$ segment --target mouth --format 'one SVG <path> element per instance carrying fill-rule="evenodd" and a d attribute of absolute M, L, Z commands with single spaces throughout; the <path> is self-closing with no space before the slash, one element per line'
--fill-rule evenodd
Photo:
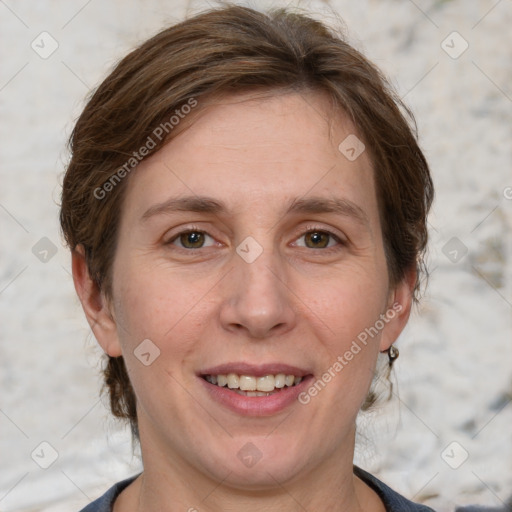
<path fill-rule="evenodd" d="M 268 396 L 280 392 L 284 389 L 293 387 L 297 385 L 302 381 L 303 377 L 285 373 L 271 374 L 259 377 L 254 375 L 250 375 L 231 373 L 226 374 L 220 374 L 214 375 L 210 374 L 202 375 L 202 378 L 211 384 L 221 387 L 226 387 L 232 391 L 242 396 L 255 397 Z"/>
<path fill-rule="evenodd" d="M 248 416 L 269 416 L 279 413 L 292 405 L 297 401 L 299 394 L 305 390 L 314 378 L 312 372 L 293 366 L 281 364 L 273 364 L 257 365 L 242 363 L 230 363 L 203 370 L 197 375 L 203 383 L 204 388 L 210 401 L 227 408 L 239 415 Z"/>

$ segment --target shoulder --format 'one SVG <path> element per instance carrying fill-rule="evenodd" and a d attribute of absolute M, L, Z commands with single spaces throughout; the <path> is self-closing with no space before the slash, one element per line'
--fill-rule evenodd
<path fill-rule="evenodd" d="M 115 500 L 122 491 L 140 475 L 138 474 L 115 484 L 109 489 L 100 497 L 85 507 L 80 512 L 112 512 L 112 506 Z"/>
<path fill-rule="evenodd" d="M 412 502 L 393 490 L 374 476 L 358 467 L 354 465 L 354 474 L 362 480 L 376 492 L 384 504 L 387 512 L 400 512 L 404 511 L 413 512 L 436 512 L 426 506 Z"/>

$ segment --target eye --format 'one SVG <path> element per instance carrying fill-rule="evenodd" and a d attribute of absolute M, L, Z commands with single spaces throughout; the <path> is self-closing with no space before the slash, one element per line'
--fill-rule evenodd
<path fill-rule="evenodd" d="M 213 245 L 214 241 L 213 238 L 206 233 L 202 231 L 194 230 L 189 230 L 180 233 L 168 242 L 168 244 L 175 245 L 182 248 L 187 249 L 197 249 L 202 248 L 208 246 L 206 243 L 208 239 L 212 242 L 208 245 Z"/>
<path fill-rule="evenodd" d="M 303 243 L 297 243 L 294 245 L 315 249 L 320 249 L 329 248 L 337 244 L 341 243 L 340 239 L 336 236 L 328 231 L 318 230 L 312 230 L 307 232 L 298 239 L 298 241 L 303 240 Z"/>

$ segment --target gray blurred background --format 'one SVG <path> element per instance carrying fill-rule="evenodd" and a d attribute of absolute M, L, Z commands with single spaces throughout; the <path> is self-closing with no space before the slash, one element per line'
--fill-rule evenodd
<path fill-rule="evenodd" d="M 501 508 L 512 493 L 512 158 L 511 139 L 512 101 L 512 0 L 382 0 L 305 2 L 237 2 L 256 7 L 299 5 L 335 27 L 343 20 L 349 40 L 383 70 L 416 115 L 421 144 L 430 163 L 438 194 L 430 221 L 431 239 L 429 249 L 430 287 L 398 344 L 401 353 L 396 370 L 396 393 L 390 403 L 361 418 L 356 462 L 411 499 L 428 504 L 441 512 L 469 502 Z M 57 223 L 62 175 L 68 156 L 64 146 L 87 95 L 128 50 L 160 29 L 215 3 L 195 1 L 43 0 L 0 0 L 0 220 L 2 239 L 0 254 L 0 301 L 1 323 L 0 368 L 0 511 L 77 511 L 115 482 L 140 470 L 140 460 L 132 454 L 129 432 L 112 419 L 100 398 L 99 351 L 72 287 L 69 252 L 63 247 Z"/>

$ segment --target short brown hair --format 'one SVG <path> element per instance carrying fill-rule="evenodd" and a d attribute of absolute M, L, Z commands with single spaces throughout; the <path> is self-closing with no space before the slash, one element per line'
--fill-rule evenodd
<path fill-rule="evenodd" d="M 414 292 L 416 298 L 420 277 L 424 274 L 423 255 L 427 240 L 427 216 L 433 197 L 433 187 L 427 163 L 417 143 L 414 118 L 377 68 L 336 33 L 309 16 L 284 9 L 276 9 L 265 13 L 241 6 L 224 6 L 195 16 L 160 32 L 126 56 L 92 94 L 70 137 L 71 158 L 63 182 L 60 224 L 67 244 L 73 251 L 80 243 L 84 247 L 88 272 L 108 298 L 112 297 L 112 265 L 115 253 L 121 207 L 127 180 L 117 180 L 100 199 L 97 191 L 117 174 L 160 124 L 184 104 L 218 94 L 226 95 L 258 89 L 273 90 L 287 88 L 298 91 L 319 91 L 325 93 L 354 123 L 370 154 L 373 165 L 385 249 L 391 285 L 401 282 L 408 270 L 416 269 L 418 277 Z M 104 373 L 106 386 L 109 390 L 112 413 L 131 422 L 132 430 L 137 435 L 136 401 L 122 357 L 109 357 Z M 150 151 L 155 152 L 173 136 L 170 130 Z"/>

